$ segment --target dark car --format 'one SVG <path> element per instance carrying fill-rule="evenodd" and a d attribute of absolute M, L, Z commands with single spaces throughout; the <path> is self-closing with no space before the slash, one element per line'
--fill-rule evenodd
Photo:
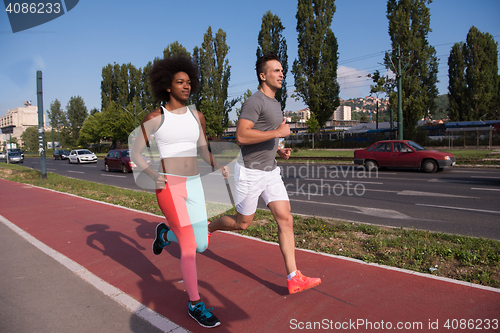
<path fill-rule="evenodd" d="M 7 149 L 6 152 L 6 156 L 9 152 L 12 153 L 16 153 L 20 154 L 20 155 L 22 159 L 21 163 L 22 162 L 24 161 L 24 154 L 21 149 L 17 148 L 10 148 L 12 149 Z"/>
<path fill-rule="evenodd" d="M 354 155 L 354 165 L 364 165 L 367 171 L 377 168 L 387 167 L 402 168 L 416 168 L 429 173 L 435 172 L 440 169 L 455 166 L 456 160 L 453 154 L 434 150 L 428 150 L 409 140 L 387 140 L 378 142 L 365 149 L 355 150 Z"/>
<path fill-rule="evenodd" d="M 63 149 L 59 149 L 54 151 L 53 156 L 55 160 L 63 160 L 68 159 L 68 157 L 70 153 L 68 150 Z"/>
<path fill-rule="evenodd" d="M 120 170 L 124 173 L 128 173 L 137 168 L 136 164 L 130 159 L 130 149 L 116 149 L 114 150 L 110 150 L 106 156 L 104 160 L 105 170 L 108 172 L 112 170 Z M 148 165 L 151 165 L 151 160 L 142 156 Z"/>
<path fill-rule="evenodd" d="M 124 173 L 131 172 L 137 166 L 132 162 L 130 158 L 130 149 L 117 149 L 115 150 L 110 150 L 106 156 L 104 162 L 105 170 L 108 172 L 112 170 L 120 170 Z"/>
<path fill-rule="evenodd" d="M 24 158 L 19 151 L 10 151 L 8 153 L 7 151 L 5 162 L 12 163 L 22 163 L 24 162 Z"/>

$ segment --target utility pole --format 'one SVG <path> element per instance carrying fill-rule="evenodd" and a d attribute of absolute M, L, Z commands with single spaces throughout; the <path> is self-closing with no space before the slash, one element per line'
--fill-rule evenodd
<path fill-rule="evenodd" d="M 43 110 L 43 103 L 42 80 L 42 72 L 37 70 L 37 97 L 38 119 L 38 131 L 39 147 L 40 161 L 41 175 L 41 179 L 46 179 L 47 177 L 46 163 L 45 142 L 44 133 Z"/>
<path fill-rule="evenodd" d="M 397 78 L 398 100 L 398 119 L 397 123 L 398 127 L 397 129 L 398 135 L 398 140 L 403 140 L 403 125 L 402 118 L 403 120 L 402 103 L 402 88 L 401 79 L 402 75 L 401 66 L 401 55 L 400 46 L 398 43 L 397 48 Z"/>

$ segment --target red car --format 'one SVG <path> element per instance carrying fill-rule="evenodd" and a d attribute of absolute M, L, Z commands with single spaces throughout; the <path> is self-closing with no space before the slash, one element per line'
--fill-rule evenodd
<path fill-rule="evenodd" d="M 354 155 L 354 165 L 364 165 L 368 171 L 378 167 L 413 168 L 417 168 L 425 172 L 431 173 L 444 168 L 454 166 L 457 161 L 453 154 L 434 150 L 426 150 L 414 142 L 409 140 L 389 140 L 377 142 L 365 149 L 355 150 Z"/>
<path fill-rule="evenodd" d="M 124 173 L 132 172 L 132 169 L 136 167 L 134 163 L 130 161 L 130 153 L 129 149 L 117 149 L 115 150 L 110 150 L 106 156 L 105 155 L 104 164 L 106 172 L 113 170 L 120 170 Z"/>

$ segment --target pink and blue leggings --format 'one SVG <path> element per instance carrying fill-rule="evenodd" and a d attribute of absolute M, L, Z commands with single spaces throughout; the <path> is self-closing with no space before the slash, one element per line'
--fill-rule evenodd
<path fill-rule="evenodd" d="M 200 253 L 206 250 L 208 243 L 208 234 L 207 217 L 204 193 L 200 176 L 181 176 L 166 174 L 165 176 L 167 181 L 166 188 L 161 190 L 157 189 L 156 194 L 157 200 L 160 208 L 167 219 L 170 230 L 167 234 L 167 240 L 177 242 L 180 248 L 181 254 L 180 262 L 182 275 L 188 295 L 191 301 L 195 301 L 200 299 L 198 291 L 196 260 L 196 252 Z"/>

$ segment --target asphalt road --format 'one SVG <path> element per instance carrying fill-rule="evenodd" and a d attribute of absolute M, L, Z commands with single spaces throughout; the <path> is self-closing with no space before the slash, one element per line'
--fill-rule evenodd
<path fill-rule="evenodd" d="M 390 226 L 420 229 L 495 239 L 500 241 L 500 169 L 473 169 L 455 168 L 431 174 L 410 170 L 400 170 L 392 169 L 369 173 L 358 167 L 307 164 L 297 165 L 281 165 L 283 177 L 290 197 L 293 213 L 332 218 L 341 220 Z M 120 172 L 105 172 L 102 158 L 95 164 L 77 165 L 51 159 L 46 159 L 47 171 L 74 178 L 137 190 L 142 190 L 135 184 L 133 174 L 124 174 Z M 210 175 L 203 178 L 207 201 L 217 201 L 228 202 L 227 191 L 221 178 Z M 39 158 L 26 158 L 23 165 L 40 170 Z M 265 208 L 264 202 L 260 202 L 260 208 Z"/>

